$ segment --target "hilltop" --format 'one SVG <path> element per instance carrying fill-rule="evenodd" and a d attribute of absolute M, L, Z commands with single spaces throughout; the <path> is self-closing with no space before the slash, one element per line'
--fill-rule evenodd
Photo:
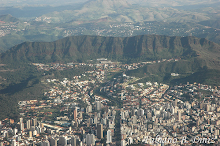
<path fill-rule="evenodd" d="M 0 21 L 4 23 L 16 22 L 21 21 L 17 18 L 16 18 L 9 14 L 5 15 L 0 15 Z"/>

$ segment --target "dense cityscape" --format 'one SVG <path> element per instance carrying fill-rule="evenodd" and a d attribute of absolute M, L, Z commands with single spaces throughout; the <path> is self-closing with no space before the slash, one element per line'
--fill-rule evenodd
<path fill-rule="evenodd" d="M 87 71 L 80 75 L 71 77 L 72 79 L 65 78 L 61 79 L 51 79 L 41 80 L 42 84 L 47 84 L 51 86 L 50 90 L 43 93 L 45 98 L 42 100 L 34 100 L 19 101 L 18 106 L 21 119 L 17 122 L 12 119 L 6 118 L 0 122 L 0 134 L 1 146 L 8 145 L 16 146 L 21 145 L 61 146 L 66 145 L 73 145 L 71 146 L 82 145 L 88 146 L 95 145 L 120 145 L 122 146 L 134 144 L 165 145 L 172 145 L 213 144 L 218 145 L 220 142 L 219 138 L 220 94 L 219 87 L 214 87 L 197 83 L 189 83 L 171 86 L 162 83 L 152 82 L 140 82 L 141 78 L 127 76 L 124 71 L 120 75 L 110 78 L 109 74 L 113 72 L 136 69 L 148 63 L 158 63 L 166 61 L 178 61 L 178 59 L 160 60 L 155 61 L 129 64 L 123 64 L 109 61 L 104 58 L 100 58 L 94 63 L 73 63 L 61 64 L 57 63 L 51 64 L 32 63 L 40 70 L 48 70 L 52 69 L 63 70 L 70 68 L 77 68 L 81 66 L 88 66 L 93 67 L 93 70 Z M 178 73 L 172 73 L 172 76 L 178 76 Z"/>
<path fill-rule="evenodd" d="M 63 1 L 57 0 L 0 0 L 0 146 L 204 146 L 208 145 L 215 146 L 220 146 L 220 0 L 157 0 L 153 1 L 145 0 L 67 0 Z"/>

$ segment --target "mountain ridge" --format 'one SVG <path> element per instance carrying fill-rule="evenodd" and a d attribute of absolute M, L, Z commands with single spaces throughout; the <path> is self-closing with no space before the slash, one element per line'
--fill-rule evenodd
<path fill-rule="evenodd" d="M 4 14 L 6 15 L 0 15 L 0 21 L 4 23 L 6 22 L 7 23 L 13 22 L 17 22 L 21 21 L 17 18 L 16 18 L 9 14 Z"/>
<path fill-rule="evenodd" d="M 199 58 L 204 57 L 211 60 L 216 59 L 217 62 L 219 60 L 218 55 L 220 52 L 220 47 L 219 45 L 205 39 L 201 39 L 194 37 L 174 37 L 155 35 L 142 35 L 130 37 L 112 37 L 92 36 L 88 36 L 74 36 L 68 37 L 52 42 L 25 42 L 21 44 L 15 46 L 0 55 L 1 61 L 2 63 L 13 62 L 37 62 L 41 63 L 50 62 L 60 62 L 85 61 L 90 59 L 94 59 L 104 57 L 115 60 L 119 61 L 125 59 L 135 59 L 143 61 L 149 60 L 166 59 L 178 57 L 189 58 L 198 56 Z"/>

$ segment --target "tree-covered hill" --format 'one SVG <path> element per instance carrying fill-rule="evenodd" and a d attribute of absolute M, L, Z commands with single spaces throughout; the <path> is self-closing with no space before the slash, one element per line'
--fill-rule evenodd
<path fill-rule="evenodd" d="M 48 62 L 59 62 L 86 61 L 86 60 L 104 57 L 120 61 L 125 61 L 129 60 L 138 61 L 142 61 L 162 59 L 177 58 L 179 57 L 184 58 L 196 57 L 197 56 L 213 59 L 217 59 L 218 62 L 218 55 L 220 52 L 220 46 L 214 43 L 207 40 L 194 37 L 174 37 L 154 35 L 140 35 L 142 36 L 126 37 L 112 37 L 90 36 L 77 36 L 67 37 L 63 39 L 53 42 L 25 42 L 21 44 L 17 45 L 13 47 L 9 50 L 1 54 L 0 58 L 2 63 L 25 62 L 39 62 L 43 63 Z"/>

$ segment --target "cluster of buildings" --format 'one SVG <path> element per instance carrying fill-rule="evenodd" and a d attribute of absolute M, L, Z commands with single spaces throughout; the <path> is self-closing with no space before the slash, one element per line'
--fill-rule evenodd
<path fill-rule="evenodd" d="M 6 35 L 11 33 L 13 31 L 17 31 L 17 24 L 15 23 L 7 23 L 3 21 L 0 21 L 0 37 L 2 37 Z"/>
<path fill-rule="evenodd" d="M 18 123 L 9 123 L 8 119 L 2 121 L 1 133 L 1 145 L 47 145 L 45 146 L 54 145 L 83 145 L 81 146 L 100 145 L 106 144 L 109 145 L 115 145 L 114 137 L 115 121 L 116 109 L 112 106 L 107 106 L 111 101 L 102 97 L 93 94 L 94 89 L 97 87 L 104 78 L 104 71 L 97 66 L 97 69 L 92 71 L 88 71 L 83 74 L 73 77 L 72 81 L 65 78 L 63 80 L 55 79 L 47 79 L 43 82 L 46 84 L 52 84 L 51 89 L 43 94 L 47 98 L 43 100 L 18 101 L 20 116 L 22 117 Z M 22 122 L 24 118 L 26 122 Z"/>
<path fill-rule="evenodd" d="M 220 127 L 220 92 L 217 87 L 213 88 L 210 86 L 197 83 L 191 84 L 187 83 L 187 84 L 170 87 L 168 85 L 148 82 L 144 83 L 139 83 L 133 84 L 134 78 L 123 75 L 107 83 L 106 86 L 100 88 L 100 91 L 106 93 L 108 97 L 121 98 L 123 105 L 120 110 L 121 118 L 121 145 L 138 144 L 149 144 L 153 145 L 160 144 L 182 145 L 203 144 L 220 144 L 220 139 L 219 133 Z"/>
<path fill-rule="evenodd" d="M 68 63 L 51 63 L 47 64 L 39 63 L 31 63 L 38 68 L 36 69 L 48 71 L 52 69 L 56 70 L 60 70 L 71 69 L 71 68 L 75 69 L 79 69 L 86 66 L 92 68 L 90 69 L 94 71 L 90 71 L 84 73 L 89 73 L 94 72 L 98 69 L 102 69 L 106 71 L 117 72 L 124 69 L 129 70 L 133 70 L 142 67 L 147 64 L 153 64 L 158 63 L 175 61 L 179 61 L 181 58 L 162 59 L 161 60 L 151 61 L 136 63 L 129 64 L 125 64 L 118 62 L 112 62 L 111 60 L 107 60 L 107 58 L 98 58 L 95 62 L 97 63 L 76 63 L 72 62 Z M 179 74 L 172 73 L 173 77 L 174 76 Z M 94 60 L 90 60 L 87 62 L 91 62 Z"/>
<path fill-rule="evenodd" d="M 41 83 L 51 85 L 51 89 L 43 93 L 44 99 L 40 100 L 18 101 L 20 120 L 6 119 L 0 121 L 0 146 L 10 145 L 15 146 L 22 145 L 35 146 L 85 146 L 120 145 L 122 146 L 134 144 L 142 145 L 146 144 L 153 145 L 187 145 L 198 144 L 202 145 L 211 144 L 220 145 L 220 138 L 219 134 L 220 126 L 220 94 L 219 87 L 213 87 L 197 83 L 190 84 L 190 83 L 171 86 L 165 84 L 154 82 L 138 82 L 139 78 L 128 76 L 124 73 L 116 77 L 109 80 L 106 79 L 109 72 L 123 70 L 128 70 L 137 68 L 149 63 L 158 63 L 166 61 L 179 61 L 175 59 L 128 64 L 108 63 L 103 64 L 101 63 L 93 64 L 94 69 L 85 72 L 70 79 L 65 78 L 61 79 L 47 79 Z M 51 67 L 57 69 L 68 66 L 66 64 L 55 64 L 51 65 L 35 64 L 39 69 L 49 70 Z M 69 66 L 82 66 L 91 64 L 78 64 L 68 63 Z M 100 61 L 107 61 L 102 58 Z"/>
<path fill-rule="evenodd" d="M 36 17 L 35 20 L 36 21 L 38 22 L 41 21 L 49 23 L 51 23 L 51 17 Z"/>

